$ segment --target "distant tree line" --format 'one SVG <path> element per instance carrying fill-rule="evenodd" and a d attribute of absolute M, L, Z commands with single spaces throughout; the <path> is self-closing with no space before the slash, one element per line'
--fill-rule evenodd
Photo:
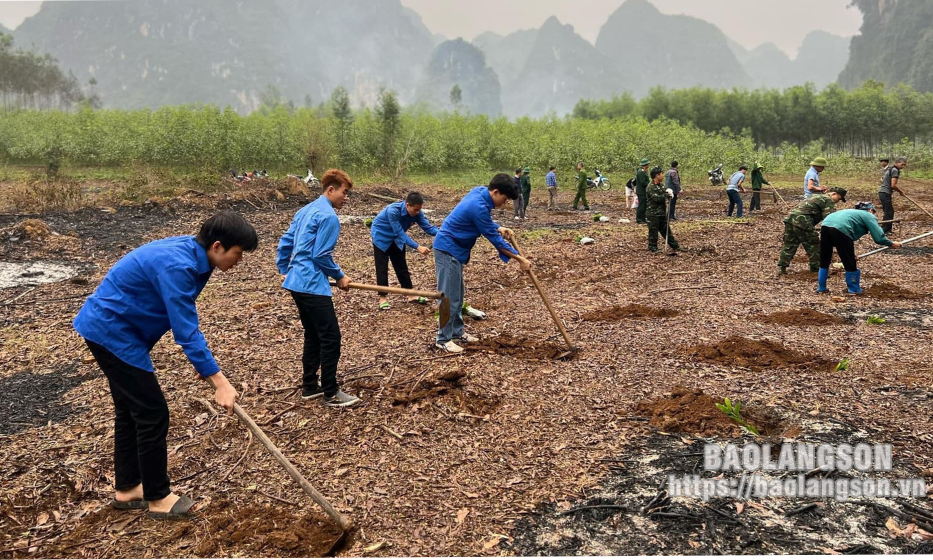
<path fill-rule="evenodd" d="M 821 142 L 828 153 L 847 153 L 856 157 L 873 157 L 888 145 L 908 141 L 915 144 L 933 144 L 933 93 L 920 93 L 910 86 L 902 84 L 887 90 L 883 83 L 869 81 L 850 92 L 833 83 L 819 92 L 810 84 L 785 89 L 731 90 L 718 90 L 702 88 L 671 90 L 656 86 L 645 98 L 636 101 L 628 92 L 608 100 L 579 100 L 573 111 L 573 117 L 584 119 L 617 119 L 638 116 L 652 121 L 662 118 L 693 125 L 704 131 L 746 136 L 751 138 L 757 148 L 777 147 L 787 142 L 801 149 L 814 142 Z"/>
<path fill-rule="evenodd" d="M 93 91 L 87 96 L 76 78 L 71 72 L 67 74 L 60 69 L 56 60 L 49 55 L 40 55 L 33 52 L 13 48 L 13 37 L 0 33 L 0 106 L 3 110 L 20 109 L 30 109 L 47 110 L 54 109 L 67 110 L 79 103 L 84 102 L 94 108 L 100 108 L 100 99 Z M 93 77 L 88 86 L 92 89 L 95 84 Z"/>

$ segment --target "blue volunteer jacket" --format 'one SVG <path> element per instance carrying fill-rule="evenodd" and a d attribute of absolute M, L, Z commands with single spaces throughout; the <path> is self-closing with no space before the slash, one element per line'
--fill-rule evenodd
<path fill-rule="evenodd" d="M 373 221 L 370 230 L 373 244 L 383 251 L 387 251 L 393 242 L 401 250 L 407 245 L 415 250 L 419 245 L 406 233 L 416 222 L 426 234 L 433 236 L 437 234 L 438 228 L 429 223 L 423 212 L 419 212 L 415 217 L 410 216 L 407 210 L 405 200 L 387 205 L 376 217 Z"/>
<path fill-rule="evenodd" d="M 494 205 L 487 186 L 478 186 L 471 190 L 456 206 L 443 222 L 434 241 L 433 248 L 453 255 L 462 264 L 468 264 L 473 246 L 480 235 L 485 237 L 500 251 L 499 256 L 506 263 L 510 258 L 500 252 L 505 249 L 514 254 L 518 253 L 498 232 L 498 227 L 492 219 L 490 213 Z"/>
<path fill-rule="evenodd" d="M 83 338 L 102 346 L 124 362 L 139 369 L 152 372 L 154 368 L 149 354 L 152 348 L 169 329 L 201 377 L 208 377 L 220 371 L 199 328 L 195 302 L 213 272 L 205 249 L 198 244 L 193 236 L 181 236 L 151 242 L 132 251 L 119 260 L 108 272 L 96 290 L 86 301 L 72 323 L 75 329 Z"/>
<path fill-rule="evenodd" d="M 333 296 L 328 277 L 339 280 L 345 275 L 333 259 L 333 251 L 336 245 L 340 230 L 340 224 L 333 206 L 325 196 L 321 195 L 318 199 L 308 204 L 296 213 L 290 226 L 278 244 L 276 264 L 280 273 L 287 275 L 282 285 L 287 290 L 315 295 Z"/>

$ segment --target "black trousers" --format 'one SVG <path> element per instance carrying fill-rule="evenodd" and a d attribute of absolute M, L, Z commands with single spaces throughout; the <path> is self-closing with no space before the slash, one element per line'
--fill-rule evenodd
<path fill-rule="evenodd" d="M 319 384 L 318 372 L 320 369 L 320 385 L 326 397 L 334 396 L 339 390 L 336 374 L 341 352 L 341 335 L 332 297 L 320 295 L 315 295 L 292 291 L 291 293 L 297 305 L 300 319 L 304 330 L 304 343 L 302 359 L 303 373 L 303 387 L 308 390 L 317 388 Z"/>
<path fill-rule="evenodd" d="M 857 270 L 857 264 L 853 240 L 842 232 L 832 227 L 822 226 L 820 233 L 820 268 L 829 268 L 832 260 L 833 250 L 835 248 L 847 272 L 853 272 Z"/>
<path fill-rule="evenodd" d="M 404 249 L 400 249 L 395 243 L 391 243 L 387 251 L 383 251 L 373 244 L 377 286 L 388 286 L 388 265 L 390 260 L 399 282 L 401 288 L 412 289 L 413 287 Z M 382 297 L 388 294 L 384 292 L 378 292 Z"/>
<path fill-rule="evenodd" d="M 638 199 L 638 205 L 636 209 L 636 223 L 647 223 L 646 210 L 647 212 L 647 204 L 646 187 L 636 187 L 636 195 Z"/>
<path fill-rule="evenodd" d="M 883 213 L 882 221 L 894 220 L 894 211 L 892 198 L 892 194 L 879 192 L 879 198 L 881 202 Z M 886 235 L 892 232 L 893 223 L 886 223 L 881 226 Z"/>
<path fill-rule="evenodd" d="M 761 210 L 761 206 L 760 201 L 761 191 L 753 191 L 749 211 L 757 210 Z"/>
<path fill-rule="evenodd" d="M 142 483 L 145 500 L 151 501 L 163 499 L 170 494 L 170 484 L 167 469 L 167 446 L 166 441 L 169 425 L 169 408 L 154 373 L 137 368 L 122 361 L 102 346 L 90 341 L 85 342 L 109 382 L 115 410 L 114 439 L 115 490 L 128 490 Z"/>
<path fill-rule="evenodd" d="M 673 220 L 677 219 L 676 216 L 676 206 L 679 195 L 679 191 L 676 191 L 670 201 L 669 208 L 669 214 L 668 212 L 669 219 Z"/>

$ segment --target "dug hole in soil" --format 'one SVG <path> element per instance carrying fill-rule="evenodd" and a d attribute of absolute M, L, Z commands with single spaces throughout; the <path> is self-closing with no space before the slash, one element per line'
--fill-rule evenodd
<path fill-rule="evenodd" d="M 748 500 L 739 501 L 732 498 L 670 495 L 669 475 L 680 481 L 687 475 L 697 475 L 706 480 L 723 477 L 735 481 L 751 473 L 708 471 L 703 468 L 704 446 L 709 443 L 742 445 L 753 442 L 748 435 L 739 437 L 735 424 L 713 406 L 718 400 L 697 389 L 678 387 L 669 396 L 636 404 L 635 413 L 651 415 L 651 425 L 678 433 L 652 433 L 618 457 L 604 460 L 610 470 L 598 486 L 576 501 L 565 500 L 542 504 L 518 521 L 506 548 L 518 556 L 596 556 L 767 554 L 856 554 L 931 553 L 933 543 L 905 529 L 908 522 L 894 518 L 884 508 L 922 507 L 929 504 L 916 498 L 837 501 L 833 498 L 761 497 L 752 494 Z M 782 441 L 819 445 L 823 443 L 872 443 L 866 432 L 835 419 L 816 420 L 785 409 L 774 409 L 754 404 L 742 409 L 747 421 L 760 424 L 775 455 Z M 883 474 L 890 478 L 916 478 L 920 472 L 906 461 L 902 465 L 895 454 L 893 471 Z M 876 473 L 821 471 L 808 477 L 831 479 L 839 477 L 870 478 Z M 769 482 L 794 481 L 798 472 L 755 472 Z"/>
<path fill-rule="evenodd" d="M 841 317 L 806 308 L 784 311 L 754 317 L 758 321 L 769 324 L 774 324 L 794 326 L 811 326 L 818 325 L 823 326 L 839 324 L 843 324 L 847 321 Z"/>
<path fill-rule="evenodd" d="M 831 361 L 816 356 L 805 354 L 789 349 L 778 343 L 766 340 L 754 340 L 742 337 L 734 336 L 713 345 L 699 345 L 687 349 L 687 353 L 700 360 L 710 363 L 732 366 L 744 367 L 755 371 L 759 371 L 770 368 L 790 368 L 809 367 L 815 370 L 830 371 L 836 364 Z"/>
<path fill-rule="evenodd" d="M 583 320 L 595 322 L 603 321 L 607 322 L 633 318 L 669 318 L 679 316 L 679 311 L 661 308 L 655 308 L 637 304 L 629 304 L 625 306 L 616 305 L 606 309 L 597 310 L 587 313 L 582 316 Z"/>

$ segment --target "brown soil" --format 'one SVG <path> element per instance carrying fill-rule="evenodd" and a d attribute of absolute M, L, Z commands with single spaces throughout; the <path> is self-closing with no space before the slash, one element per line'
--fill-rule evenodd
<path fill-rule="evenodd" d="M 766 323 L 773 324 L 800 326 L 826 325 L 843 324 L 846 322 L 843 318 L 833 315 L 806 308 L 802 308 L 757 316 L 753 319 Z"/>
<path fill-rule="evenodd" d="M 661 308 L 654 308 L 637 304 L 630 304 L 625 306 L 615 306 L 605 309 L 589 312 L 581 317 L 586 321 L 618 321 L 628 318 L 664 318 L 675 317 L 679 315 L 679 311 Z"/>
<path fill-rule="evenodd" d="M 208 507 L 214 514 L 209 516 L 209 531 L 213 538 L 201 540 L 194 552 L 198 557 L 215 557 L 227 555 L 226 549 L 244 550 L 257 556 L 274 557 L 321 557 L 329 554 L 342 536 L 342 531 L 327 519 L 317 514 L 310 517 L 296 515 L 277 508 L 250 506 L 231 507 L 234 505 L 221 503 Z"/>
<path fill-rule="evenodd" d="M 765 340 L 761 341 L 738 337 L 731 337 L 714 345 L 701 345 L 688 348 L 687 352 L 701 360 L 708 362 L 732 366 L 745 367 L 754 370 L 808 366 L 817 370 L 828 371 L 836 365 L 832 362 L 813 355 L 804 354 L 787 348 L 778 343 Z"/>
<path fill-rule="evenodd" d="M 881 282 L 864 289 L 864 295 L 870 297 L 881 299 L 909 300 L 921 298 L 922 296 L 912 291 L 890 283 Z"/>
<path fill-rule="evenodd" d="M 787 275 L 782 277 L 789 279 L 799 281 L 812 282 L 816 282 L 818 277 L 818 273 L 812 273 L 805 269 L 806 270 L 789 271 Z M 832 267 L 830 270 L 833 271 Z"/>
<path fill-rule="evenodd" d="M 704 437 L 716 436 L 739 437 L 743 431 L 738 424 L 721 412 L 715 405 L 724 402 L 722 398 L 708 396 L 702 390 L 676 387 L 669 396 L 652 401 L 639 402 L 635 407 L 635 413 L 650 418 L 650 424 L 664 432 L 672 432 L 687 433 Z M 763 436 L 779 434 L 782 428 L 780 419 L 773 412 L 753 407 L 742 407 L 740 412 L 743 418 Z"/>
<path fill-rule="evenodd" d="M 510 356 L 520 356 L 527 359 L 555 359 L 568 350 L 565 346 L 559 346 L 541 341 L 530 341 L 514 337 L 510 335 L 500 335 L 493 338 L 483 339 L 476 343 L 468 344 L 466 348 L 472 351 L 481 351 Z"/>

